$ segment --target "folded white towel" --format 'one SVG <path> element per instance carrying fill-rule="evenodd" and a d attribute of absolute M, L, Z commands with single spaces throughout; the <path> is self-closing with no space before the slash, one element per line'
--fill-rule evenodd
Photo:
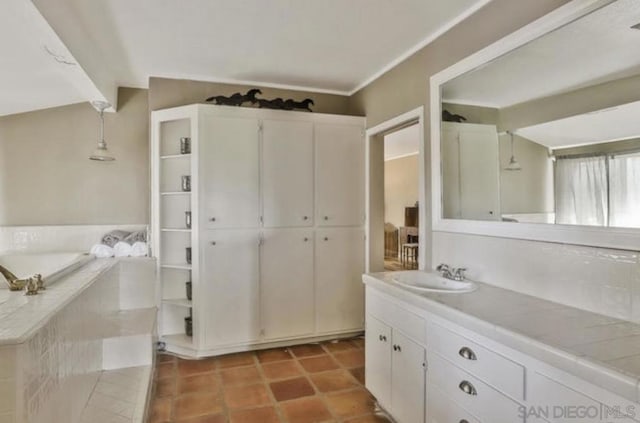
<path fill-rule="evenodd" d="M 115 253 L 113 248 L 103 244 L 96 244 L 91 248 L 90 253 L 94 255 L 98 258 L 106 258 L 113 257 Z"/>
<path fill-rule="evenodd" d="M 113 248 L 115 253 L 115 257 L 126 257 L 131 256 L 132 250 L 132 246 L 124 241 L 119 241 L 121 242 L 116 243 Z"/>
<path fill-rule="evenodd" d="M 136 242 L 132 245 L 131 250 L 131 256 L 134 257 L 144 257 L 148 255 L 148 246 L 146 242 Z"/>

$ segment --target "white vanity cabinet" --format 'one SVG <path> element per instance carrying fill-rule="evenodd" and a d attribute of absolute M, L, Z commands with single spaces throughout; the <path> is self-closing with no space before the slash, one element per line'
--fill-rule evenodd
<path fill-rule="evenodd" d="M 375 397 L 379 404 L 399 422 L 454 423 L 566 423 L 574 422 L 597 423 L 612 422 L 629 423 L 640 422 L 640 403 L 627 397 L 636 398 L 635 379 L 627 381 L 626 398 L 530 355 L 528 342 L 524 350 L 515 349 L 475 331 L 448 320 L 445 316 L 466 321 L 483 331 L 492 331 L 492 323 L 486 324 L 452 310 L 445 311 L 440 304 L 430 304 L 423 309 L 417 305 L 422 300 L 412 301 L 406 299 L 414 294 L 404 291 L 397 298 L 393 291 L 400 290 L 387 281 L 381 289 L 366 282 L 366 338 L 365 342 L 366 374 L 366 386 Z M 575 357 L 570 365 L 574 372 L 580 365 L 579 358 Z M 416 367 L 422 357 L 426 365 L 426 373 Z M 505 331 L 498 334 L 505 339 L 512 335 Z M 418 399 L 415 392 L 420 392 L 423 397 Z M 405 357 L 402 352 L 413 351 Z M 472 301 L 472 296 L 464 299 Z"/>
<path fill-rule="evenodd" d="M 374 395 L 381 406 L 392 415 L 397 423 L 424 423 L 425 383 L 425 349 L 419 340 L 411 338 L 408 333 L 424 332 L 424 321 L 419 317 L 399 308 L 384 298 L 373 293 L 367 292 L 367 304 L 365 350 L 365 380 L 367 389 Z M 424 339 L 419 334 L 417 338 Z"/>
<path fill-rule="evenodd" d="M 364 118 L 359 117 L 197 104 L 152 112 L 152 252 L 158 259 L 160 319 L 159 323 L 161 339 L 169 351 L 196 357 L 321 340 L 360 333 L 364 327 L 364 290 L 360 282 L 364 267 Z M 188 136 L 191 142 L 191 152 L 180 151 L 181 140 Z M 191 189 L 182 190 L 182 177 L 190 177 Z M 191 281 L 192 299 L 187 294 L 186 281 Z M 185 219 L 191 216 L 191 226 Z"/>

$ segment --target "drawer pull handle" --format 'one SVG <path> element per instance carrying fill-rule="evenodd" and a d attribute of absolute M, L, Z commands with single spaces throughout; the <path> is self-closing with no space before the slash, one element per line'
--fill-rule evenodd
<path fill-rule="evenodd" d="M 477 357 L 474 352 L 470 348 L 466 347 L 462 347 L 459 351 L 459 355 L 464 358 L 468 360 L 477 360 Z"/>
<path fill-rule="evenodd" d="M 387 341 L 387 337 L 383 335 L 379 335 L 379 339 L 380 341 L 385 342 Z"/>
<path fill-rule="evenodd" d="M 212 245 L 214 246 L 217 245 L 216 241 L 212 241 L 211 244 Z"/>
<path fill-rule="evenodd" d="M 308 216 L 303 216 L 303 220 L 305 221 L 308 220 Z"/>
<path fill-rule="evenodd" d="M 459 388 L 465 393 L 469 395 L 475 396 L 477 395 L 477 391 L 473 385 L 469 382 L 465 380 L 464 380 L 459 384 Z"/>
<path fill-rule="evenodd" d="M 304 238 L 304 242 L 306 242 L 310 239 L 307 237 L 306 237 Z"/>
<path fill-rule="evenodd" d="M 211 217 L 210 220 L 212 222 L 216 222 L 216 218 L 215 217 Z"/>
<path fill-rule="evenodd" d="M 399 352 L 401 352 L 401 347 L 398 345 L 393 345 L 393 350 Z"/>
<path fill-rule="evenodd" d="M 464 419 L 463 419 L 458 422 L 460 423 L 469 423 L 468 420 Z"/>

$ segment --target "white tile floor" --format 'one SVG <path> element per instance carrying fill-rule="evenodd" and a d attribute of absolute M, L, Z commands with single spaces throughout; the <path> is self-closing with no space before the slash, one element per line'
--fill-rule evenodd
<path fill-rule="evenodd" d="M 152 376 L 151 366 L 143 366 L 106 371 L 102 373 L 82 415 L 81 423 L 144 423 L 144 413 Z"/>

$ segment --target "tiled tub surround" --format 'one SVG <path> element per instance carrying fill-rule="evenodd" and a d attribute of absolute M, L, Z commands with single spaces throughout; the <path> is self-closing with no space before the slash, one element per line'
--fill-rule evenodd
<path fill-rule="evenodd" d="M 559 369 L 616 394 L 632 402 L 640 402 L 640 324 L 633 323 L 567 306 L 494 286 L 478 283 L 478 289 L 472 292 L 459 294 L 443 293 L 416 293 L 392 281 L 393 273 L 376 273 L 363 277 L 366 284 L 412 305 L 507 347 Z"/>
<path fill-rule="evenodd" d="M 442 263 L 468 268 L 467 276 L 471 279 L 593 312 L 640 323 L 640 252 L 503 238 L 441 232 L 433 232 L 433 266 Z"/>
<path fill-rule="evenodd" d="M 21 292 L 14 292 L 4 304 L 0 305 L 0 423 L 25 423 L 78 422 L 106 363 L 117 365 L 118 361 L 107 357 L 114 352 L 109 340 L 133 337 L 146 336 L 146 358 L 137 353 L 138 361 L 127 364 L 150 368 L 152 357 L 151 352 L 155 326 L 155 308 L 121 311 L 123 285 L 142 283 L 152 287 L 154 263 L 152 259 L 94 260 L 61 280 L 52 287 L 34 297 L 27 297 Z M 128 421 L 132 421 L 135 412 L 141 422 L 143 406 L 128 411 L 132 414 Z M 153 299 L 153 288 L 146 294 L 152 299 L 141 297 L 140 302 L 143 306 Z M 135 307 L 133 300 L 127 300 L 131 309 Z M 134 343 L 136 350 L 145 343 Z"/>

